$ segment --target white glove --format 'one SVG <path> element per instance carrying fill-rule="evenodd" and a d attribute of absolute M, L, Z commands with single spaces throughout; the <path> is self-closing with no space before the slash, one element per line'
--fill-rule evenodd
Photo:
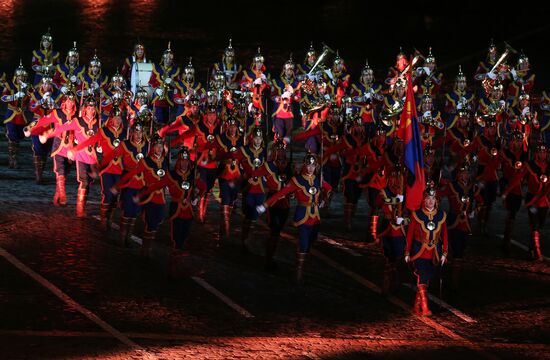
<path fill-rule="evenodd" d="M 402 194 L 398 194 L 396 197 L 396 200 L 397 198 L 399 202 L 402 203 L 404 199 L 404 196 Z"/>
<path fill-rule="evenodd" d="M 406 255 L 404 258 L 404 261 L 407 263 L 411 262 L 410 261 L 410 256 Z"/>
<path fill-rule="evenodd" d="M 148 109 L 146 108 L 148 108 L 146 104 L 142 105 L 139 109 L 139 111 L 140 113 L 146 110 Z"/>
<path fill-rule="evenodd" d="M 457 109 L 459 110 L 463 109 L 463 103 L 461 102 L 460 101 L 457 105 Z"/>
<path fill-rule="evenodd" d="M 259 78 L 256 78 L 253 83 L 255 85 L 260 85 L 262 84 L 262 80 L 260 76 Z"/>
<path fill-rule="evenodd" d="M 397 225 L 401 225 L 401 223 L 402 223 L 404 219 L 401 217 L 396 217 L 396 221 L 395 221 Z"/>
<path fill-rule="evenodd" d="M 51 97 L 51 93 L 50 92 L 46 92 L 43 96 L 42 98 L 45 100 L 49 99 Z"/>
<path fill-rule="evenodd" d="M 111 96 L 115 99 L 119 99 L 121 96 L 122 95 L 118 92 L 115 92 L 113 96 Z"/>
<path fill-rule="evenodd" d="M 73 160 L 74 162 L 75 154 L 73 150 L 72 150 L 68 150 L 67 154 L 67 158 L 70 160 Z"/>
<path fill-rule="evenodd" d="M 22 89 L 26 89 L 28 85 L 27 83 L 23 82 L 20 83 L 20 88 Z"/>
<path fill-rule="evenodd" d="M 428 111 L 424 112 L 422 116 L 425 118 L 428 117 L 428 119 L 431 115 L 431 111 Z"/>
<path fill-rule="evenodd" d="M 486 78 L 487 77 L 491 79 L 494 80 L 498 77 L 497 76 L 495 73 L 491 72 L 490 72 L 486 74 Z"/>
<path fill-rule="evenodd" d="M 480 181 L 480 182 L 477 183 L 477 186 L 481 189 L 483 189 L 485 187 L 485 183 Z"/>
<path fill-rule="evenodd" d="M 325 94 L 324 97 L 325 100 L 329 101 L 330 99 L 330 95 L 329 94 Z"/>
<path fill-rule="evenodd" d="M 287 91 L 286 91 L 282 94 L 281 98 L 289 98 L 289 100 L 292 94 L 291 92 Z"/>
<path fill-rule="evenodd" d="M 264 213 L 266 210 L 265 206 L 263 205 L 258 205 L 257 207 L 256 205 L 256 210 L 259 215 Z"/>
<path fill-rule="evenodd" d="M 173 81 L 169 76 L 168 78 L 166 78 L 164 82 L 166 85 L 170 85 Z"/>
<path fill-rule="evenodd" d="M 505 107 L 505 103 L 506 104 L 504 100 L 500 100 L 499 102 L 499 106 L 502 108 Z"/>
<path fill-rule="evenodd" d="M 415 70 L 416 76 L 421 76 L 423 72 L 423 68 L 418 68 Z"/>
<path fill-rule="evenodd" d="M 529 107 L 525 107 L 522 111 L 522 115 L 524 116 L 530 113 L 530 111 Z"/>
<path fill-rule="evenodd" d="M 427 76 L 430 76 L 431 72 L 429 68 L 428 67 L 424 67 L 422 68 L 424 72 Z"/>
<path fill-rule="evenodd" d="M 162 96 L 164 92 L 163 89 L 159 88 L 158 87 L 155 91 L 155 92 L 158 96 Z"/>
<path fill-rule="evenodd" d="M 91 88 L 87 90 L 85 90 L 85 94 L 88 95 L 92 95 L 94 94 L 94 90 L 95 89 Z"/>
<path fill-rule="evenodd" d="M 337 160 L 338 156 L 339 155 L 333 154 L 330 155 L 330 160 L 334 161 Z"/>
<path fill-rule="evenodd" d="M 264 81 L 266 81 L 266 75 L 262 73 L 260 76 L 260 79 Z"/>
<path fill-rule="evenodd" d="M 538 213 L 538 209 L 536 207 L 532 206 L 530 207 L 529 208 L 529 212 L 533 214 L 534 215 Z"/>
<path fill-rule="evenodd" d="M 62 86 L 60 90 L 63 94 L 67 94 L 68 92 L 68 88 L 64 86 Z"/>
<path fill-rule="evenodd" d="M 196 206 L 198 202 L 198 198 L 196 196 L 191 202 L 192 206 Z"/>
<path fill-rule="evenodd" d="M 20 91 L 18 92 L 14 95 L 14 100 L 22 98 L 25 96 L 25 93 Z"/>
<path fill-rule="evenodd" d="M 73 74 L 70 78 L 70 80 L 72 83 L 76 83 L 77 81 L 77 77 L 74 75 Z"/>
<path fill-rule="evenodd" d="M 442 255 L 440 261 L 441 259 L 440 265 L 443 266 L 446 261 L 446 256 L 444 255 Z"/>
<path fill-rule="evenodd" d="M 513 69 L 509 72 L 512 74 L 514 81 L 518 80 L 517 79 L 517 73 L 515 69 Z"/>
<path fill-rule="evenodd" d="M 92 87 L 95 91 L 96 90 L 99 88 L 99 84 L 95 81 L 93 82 L 92 83 Z"/>
<path fill-rule="evenodd" d="M 370 99 L 372 96 L 371 92 L 367 92 L 364 96 L 365 100 Z"/>
<path fill-rule="evenodd" d="M 469 220 L 470 219 L 473 219 L 475 216 L 475 211 L 471 211 L 468 215 Z"/>

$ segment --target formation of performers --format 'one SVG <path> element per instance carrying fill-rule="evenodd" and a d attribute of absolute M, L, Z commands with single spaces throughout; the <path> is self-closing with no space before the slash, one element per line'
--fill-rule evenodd
<path fill-rule="evenodd" d="M 296 278 L 301 283 L 305 259 L 319 232 L 321 214 L 333 211 L 332 193 L 342 188 L 344 197 L 343 214 L 346 229 L 351 229 L 360 197 L 365 194 L 369 212 L 369 239 L 382 245 L 385 258 L 383 289 L 387 294 L 397 287 L 397 262 L 403 259 L 412 264 L 419 283 L 414 311 L 428 316 L 427 286 L 450 252 L 453 286 L 458 287 L 463 258 L 474 218 L 480 235 L 487 235 L 487 223 L 498 194 L 504 199 L 507 212 L 502 250 L 509 252 L 515 217 L 522 205 L 528 210 L 531 238 L 530 247 L 532 259 L 541 259 L 541 234 L 548 208 L 548 155 L 550 115 L 550 93 L 533 94 L 535 75 L 525 54 L 519 54 L 516 66 L 509 65 L 515 52 L 509 45 L 501 55 L 493 43 L 470 81 L 460 68 L 453 80 L 445 82 L 430 48 L 426 56 L 418 52 L 410 59 L 401 50 L 383 83 L 376 82 L 373 69 L 366 63 L 357 80 L 353 81 L 340 54 L 325 46 L 319 55 L 311 44 L 301 65 L 290 58 L 275 77 L 269 73 L 259 47 L 249 67 L 239 65 L 230 40 L 219 62 L 213 65 L 206 87 L 197 80 L 191 58 L 181 72 L 169 43 L 159 63 L 148 63 L 144 45 L 136 43 L 133 53 L 110 79 L 103 72 L 97 52 L 86 66 L 81 65 L 76 42 L 62 62 L 49 33 L 44 34 L 32 57 L 33 82 L 21 61 L 11 80 L 3 80 L 2 101 L 8 104 L 5 118 L 10 168 L 18 168 L 19 143 L 26 137 L 32 138 L 36 182 L 40 184 L 48 155 L 53 159 L 56 187 L 53 202 L 55 206 L 67 206 L 66 177 L 68 168 L 76 163 L 78 186 L 75 216 L 86 217 L 86 199 L 93 178 L 100 177 L 102 195 L 100 214 L 102 227 L 109 231 L 114 210 L 121 208 L 119 244 L 128 244 L 138 217 L 144 220 L 142 255 L 148 257 L 159 226 L 165 218 L 166 196 L 169 192 L 170 235 L 173 246 L 170 267 L 181 265 L 193 222 L 205 222 L 208 202 L 216 183 L 219 190 L 219 245 L 231 237 L 231 215 L 241 195 L 244 218 L 241 227 L 241 243 L 245 250 L 251 229 L 265 211 L 270 232 L 265 245 L 266 269 L 273 269 L 277 245 L 292 205 L 295 201 L 294 223 L 298 232 Z M 412 72 L 427 183 L 421 208 L 412 212 L 404 210 L 404 182 L 408 175 L 403 163 L 403 141 L 397 133 L 407 88 L 406 72 Z M 294 152 L 304 142 L 302 166 L 294 165 Z M 448 201 L 447 212 L 439 206 L 445 197 Z"/>

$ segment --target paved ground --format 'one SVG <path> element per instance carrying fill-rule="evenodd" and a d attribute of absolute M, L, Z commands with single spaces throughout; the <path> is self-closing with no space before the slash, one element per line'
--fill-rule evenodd
<path fill-rule="evenodd" d="M 460 291 L 449 292 L 447 271 L 443 273 L 442 305 L 438 305 L 439 281 L 431 285 L 433 316 L 428 320 L 410 315 L 413 292 L 405 284 L 391 297 L 380 296 L 382 257 L 378 246 L 363 241 L 366 235 L 366 204 L 362 203 L 351 233 L 342 227 L 341 195 L 337 194 L 331 215 L 324 220 L 321 238 L 307 262 L 305 286 L 296 286 L 293 282 L 294 251 L 293 230 L 290 226 L 277 252 L 278 272 L 266 273 L 263 269 L 263 242 L 267 235 L 265 224 L 260 222 L 252 232 L 249 253 L 242 253 L 238 245 L 241 218 L 239 209 L 233 216 L 234 231 L 230 244 L 219 249 L 215 247 L 218 227 L 218 204 L 211 200 L 207 224 L 194 226 L 185 275 L 177 279 L 169 279 L 165 273 L 167 224 L 162 225 L 151 262 L 140 261 L 138 243 L 126 250 L 112 244 L 116 233 L 106 235 L 98 229 L 98 221 L 91 217 L 98 213 L 99 185 L 92 185 L 88 220 L 77 220 L 74 216 L 76 185 L 73 171 L 67 182 L 69 204 L 65 209 L 51 206 L 54 184 L 50 161 L 47 166 L 46 185 L 34 185 L 29 143 L 22 146 L 21 170 L 7 170 L 6 139 L 0 136 L 0 349 L 1 359 L 129 358 L 192 359 L 260 358 L 265 359 L 341 359 L 416 358 L 439 359 L 490 358 L 513 359 L 523 358 L 542 359 L 548 356 L 550 332 L 550 267 L 546 261 L 534 262 L 526 260 L 526 252 L 517 246 L 508 258 L 501 253 L 497 236 L 503 230 L 503 213 L 499 202 L 490 224 L 491 237 L 472 237 Z M 519 243 L 528 244 L 528 229 L 525 214 L 520 215 L 515 234 Z M 411 284 L 413 280 L 407 268 L 400 268 L 402 283 Z M 550 238 L 543 233 L 543 252 L 550 256 Z"/>

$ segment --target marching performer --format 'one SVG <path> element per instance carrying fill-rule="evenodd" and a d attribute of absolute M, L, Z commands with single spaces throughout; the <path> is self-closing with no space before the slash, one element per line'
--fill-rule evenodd
<path fill-rule="evenodd" d="M 131 185 L 137 177 L 142 177 L 145 186 L 152 186 L 163 178 L 166 174 L 168 170 L 167 158 L 165 152 L 165 144 L 163 139 L 159 136 L 155 134 L 151 140 L 148 155 L 143 159 L 138 161 L 136 166 L 123 175 L 119 182 L 114 185 L 111 189 L 112 194 L 117 194 L 119 189 L 123 189 Z M 144 213 L 145 228 L 142 238 L 143 240 L 141 254 L 143 258 L 149 258 L 151 250 L 158 228 L 164 217 L 165 197 L 163 188 L 151 192 L 137 203 L 141 206 Z"/>
<path fill-rule="evenodd" d="M 131 171 L 136 168 L 139 164 L 149 152 L 149 144 L 144 135 L 144 128 L 141 121 L 137 120 L 131 125 L 129 138 L 125 140 L 117 147 L 112 151 L 104 155 L 101 166 L 102 171 L 112 163 L 121 159 L 123 170 L 122 177 Z M 122 211 L 120 220 L 119 245 L 129 246 L 129 241 L 132 235 L 137 217 L 141 211 L 141 205 L 133 199 L 145 185 L 144 177 L 142 173 L 137 173 L 130 178 L 122 189 L 120 194 L 121 206 Z"/>
<path fill-rule="evenodd" d="M 39 49 L 33 51 L 32 62 L 32 68 L 35 72 L 35 76 L 34 78 L 33 85 L 37 85 L 40 81 L 43 75 L 46 74 L 53 76 L 55 71 L 56 66 L 59 60 L 59 52 L 54 50 L 53 49 L 53 39 L 50 33 L 50 28 L 46 33 L 42 35 Z"/>
<path fill-rule="evenodd" d="M 57 105 L 59 98 L 59 94 L 52 83 L 52 78 L 48 75 L 44 75 L 36 88 L 31 94 L 30 106 L 29 107 L 34 116 L 34 120 L 30 126 L 37 123 L 39 119 L 49 114 Z M 41 184 L 43 172 L 47 157 L 52 148 L 53 139 L 47 140 L 45 144 L 41 143 L 37 135 L 31 135 L 32 149 L 34 154 L 35 176 L 35 180 L 37 184 Z M 27 130 L 24 135 L 28 137 L 31 133 Z M 29 127 L 24 128 L 28 129 Z"/>
<path fill-rule="evenodd" d="M 389 174 L 386 187 L 380 191 L 376 199 L 377 206 L 381 208 L 383 216 L 380 223 L 380 227 L 374 239 L 380 239 L 385 260 L 383 272 L 382 293 L 387 294 L 396 290 L 399 284 L 397 265 L 397 261 L 403 257 L 405 246 L 405 221 L 403 213 L 404 198 L 403 193 L 403 187 L 404 183 L 402 167 L 394 167 Z"/>
<path fill-rule="evenodd" d="M 474 104 L 475 99 L 473 93 L 467 89 L 467 82 L 466 77 L 462 71 L 461 65 L 459 66 L 459 70 L 455 79 L 454 88 L 449 93 L 445 94 L 444 112 L 446 115 L 446 123 L 449 130 L 453 127 L 457 121 L 461 113 L 464 115 L 464 113 L 473 112 L 475 103 Z"/>
<path fill-rule="evenodd" d="M 425 59 L 423 67 L 419 67 L 415 70 L 413 78 L 413 82 L 417 87 L 416 96 L 430 95 L 432 97 L 437 97 L 439 93 L 442 83 L 443 74 L 437 71 L 436 60 L 432 53 L 432 48 L 430 47 L 427 57 Z"/>
<path fill-rule="evenodd" d="M 236 63 L 235 58 L 235 51 L 232 45 L 232 41 L 233 40 L 229 39 L 229 44 L 225 49 L 221 61 L 214 64 L 212 71 L 212 77 L 215 73 L 220 72 L 224 75 L 226 84 L 228 89 L 233 90 L 237 90 L 239 87 L 239 82 L 242 69 L 242 66 Z"/>
<path fill-rule="evenodd" d="M 82 80 L 81 80 L 85 72 L 85 67 L 79 64 L 79 52 L 76 46 L 76 40 L 73 46 L 67 53 L 65 62 L 57 65 L 56 71 L 53 80 L 56 87 L 64 94 L 70 91 L 75 92 L 80 86 Z"/>
<path fill-rule="evenodd" d="M 428 286 L 435 273 L 437 268 L 443 266 L 446 262 L 448 251 L 448 238 L 445 211 L 438 208 L 435 189 L 428 187 L 424 192 L 422 208 L 416 211 L 411 214 L 411 221 L 407 230 L 405 254 L 405 262 L 412 262 L 417 280 L 417 292 L 413 312 L 423 316 L 427 316 L 431 315 L 428 304 Z"/>
<path fill-rule="evenodd" d="M 384 99 L 380 92 L 382 89 L 380 84 L 376 83 L 373 70 L 369 65 L 367 60 L 365 67 L 362 70 L 359 81 L 351 85 L 350 95 L 355 103 L 355 106 L 359 107 L 359 113 L 366 128 L 369 138 L 375 130 L 375 111 L 381 104 Z"/>
<path fill-rule="evenodd" d="M 179 151 L 174 169 L 171 170 L 158 181 L 149 186 L 136 197 L 142 199 L 157 191 L 161 190 L 167 187 L 170 194 L 171 201 L 169 207 L 170 235 L 170 240 L 172 245 L 169 258 L 168 271 L 170 275 L 175 276 L 179 275 L 184 256 L 187 255 L 187 243 L 191 230 L 194 217 L 193 207 L 197 202 L 196 196 L 200 188 L 203 184 L 195 179 L 195 167 L 193 162 L 190 158 L 190 150 L 184 146 Z"/>
<path fill-rule="evenodd" d="M 121 70 L 121 74 L 127 86 L 131 84 L 132 76 L 136 76 L 135 72 L 137 72 L 139 65 L 135 66 L 140 63 L 148 63 L 146 56 L 145 47 L 143 43 L 138 41 L 134 46 L 134 50 L 131 56 L 127 57 L 125 60 Z"/>
<path fill-rule="evenodd" d="M 67 202 L 65 186 L 66 176 L 68 174 L 69 162 L 67 155 L 68 151 L 73 147 L 74 139 L 74 133 L 69 131 L 57 133 L 53 138 L 51 155 L 54 164 L 53 168 L 56 178 L 56 188 L 53 200 L 54 206 L 65 206 Z M 70 122 L 76 121 L 77 104 L 76 103 L 76 93 L 69 92 L 62 97 L 60 108 L 56 108 L 46 116 L 39 119 L 36 125 L 30 129 L 30 135 L 39 136 L 40 142 L 47 143 L 47 137 L 55 131 L 51 126 L 57 127 Z"/>
<path fill-rule="evenodd" d="M 299 83 L 295 76 L 295 65 L 291 57 L 285 62 L 280 76 L 274 79 L 272 83 L 272 98 L 274 102 L 274 111 L 272 115 L 273 123 L 273 130 L 276 137 L 284 139 L 287 144 L 290 142 L 290 137 L 293 127 L 293 123 L 295 110 L 294 109 L 296 104 L 299 104 L 300 98 Z"/>
<path fill-rule="evenodd" d="M 178 105 L 176 113 L 176 117 L 181 116 L 184 112 L 186 108 L 186 104 L 191 98 L 195 98 L 199 100 L 203 100 L 206 94 L 204 89 L 201 83 L 195 80 L 195 69 L 192 63 L 192 58 L 190 58 L 188 65 L 184 69 L 183 75 L 180 81 L 175 82 L 174 95 L 174 103 Z"/>
<path fill-rule="evenodd" d="M 529 246 L 532 259 L 537 260 L 542 259 L 540 238 L 541 240 L 541 232 L 544 226 L 550 202 L 548 195 L 550 191 L 548 184 L 548 178 L 550 175 L 548 164 L 548 151 L 546 146 L 543 142 L 539 142 L 536 147 L 533 159 L 526 163 L 511 181 L 510 185 L 502 195 L 506 199 L 509 192 L 523 182 L 527 184 L 527 191 L 524 205 L 528 211 L 529 222 L 531 229 L 531 241 Z"/>
<path fill-rule="evenodd" d="M 174 106 L 172 97 L 173 89 L 180 76 L 180 68 L 174 64 L 174 55 L 169 42 L 168 47 L 163 53 L 160 63 L 154 65 L 150 80 L 149 81 L 149 85 L 154 88 L 154 95 L 152 101 L 153 106 L 155 110 L 154 117 L 159 124 L 164 125 L 170 122 L 170 108 Z"/>
<path fill-rule="evenodd" d="M 108 157 L 110 153 L 120 146 L 126 134 L 123 130 L 123 123 L 121 111 L 115 107 L 111 112 L 106 125 L 98 129 L 96 133 L 90 136 L 86 141 L 80 142 L 73 149 L 68 151 L 68 157 L 72 160 L 80 152 L 88 148 L 96 146 L 96 149 L 100 149 L 104 157 Z M 108 164 L 103 160 L 100 173 L 102 199 L 100 205 L 100 219 L 102 227 L 105 231 L 109 231 L 111 227 L 111 216 L 117 205 L 118 200 L 116 196 L 110 192 L 111 187 L 119 181 L 122 173 L 122 159 L 119 157 L 112 157 Z"/>
<path fill-rule="evenodd" d="M 517 174 L 521 172 L 528 159 L 528 153 L 524 146 L 524 134 L 518 130 L 514 130 L 509 139 L 507 146 L 500 153 L 503 175 L 501 179 L 501 186 L 504 203 L 507 213 L 505 223 L 505 227 L 503 239 L 503 249 L 505 253 L 509 253 L 511 246 L 511 240 L 513 233 L 513 229 L 516 216 L 521 207 L 523 199 L 523 191 L 520 183 L 511 187 L 511 181 Z"/>
<path fill-rule="evenodd" d="M 83 219 L 86 215 L 85 210 L 85 206 L 89 192 L 89 188 L 92 178 L 97 177 L 97 156 L 95 148 L 90 145 L 82 151 L 74 154 L 73 159 L 70 150 L 67 151 L 67 156 L 70 160 L 76 160 L 77 170 L 77 179 L 79 183 L 77 194 L 76 211 L 76 216 Z M 47 136 L 49 137 L 58 137 L 65 132 L 74 131 L 74 138 L 76 143 L 83 143 L 98 132 L 99 129 L 98 116 L 96 108 L 97 104 L 93 97 L 88 97 L 84 103 L 81 116 L 64 123 L 55 122 L 55 131 Z"/>
<path fill-rule="evenodd" d="M 8 139 L 8 168 L 13 169 L 18 168 L 18 162 L 17 158 L 19 150 L 19 143 L 24 137 L 23 129 L 27 123 L 24 111 L 28 106 L 30 99 L 29 93 L 32 91 L 32 87 L 27 82 L 28 75 L 20 59 L 20 64 L 15 70 L 12 81 L 6 82 L 2 94 L 1 101 L 7 103 L 7 108 L 5 114 L 4 124 L 6 124 L 6 135 Z"/>
<path fill-rule="evenodd" d="M 264 212 L 280 200 L 288 195 L 293 194 L 298 202 L 294 217 L 294 224 L 298 229 L 297 263 L 296 268 L 296 280 L 299 284 L 303 282 L 303 270 L 306 257 L 310 250 L 312 243 L 316 241 L 319 231 L 320 221 L 319 208 L 323 208 L 324 200 L 331 191 L 330 185 L 322 180 L 318 174 L 319 170 L 319 163 L 315 155 L 311 154 L 307 154 L 304 159 L 304 163 L 302 167 L 301 173 L 293 177 L 286 186 L 274 194 L 263 204 L 256 207 L 256 211 L 260 214 Z"/>

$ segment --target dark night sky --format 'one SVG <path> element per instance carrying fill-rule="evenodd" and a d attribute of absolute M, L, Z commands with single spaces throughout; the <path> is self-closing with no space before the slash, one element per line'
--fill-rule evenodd
<path fill-rule="evenodd" d="M 484 57 L 491 38 L 499 45 L 505 40 L 519 50 L 524 49 L 536 70 L 540 86 L 547 87 L 550 79 L 543 71 L 543 64 L 550 62 L 550 52 L 546 48 L 550 24 L 548 13 L 541 5 L 530 5 L 526 2 L 505 6 L 503 2 L 469 3 L 446 2 L 443 10 L 441 1 L 416 1 L 407 3 L 360 1 L 291 1 L 285 0 L 274 2 L 244 1 L 224 2 L 223 5 L 202 1 L 160 0 L 58 0 L 50 1 L 28 0 L 5 1 L 0 7 L 0 67 L 10 72 L 21 56 L 29 63 L 31 50 L 37 46 L 42 33 L 51 25 L 56 48 L 64 54 L 74 40 L 78 40 L 82 58 L 86 62 L 96 46 L 108 72 L 112 72 L 130 52 L 135 39 L 139 37 L 145 41 L 150 59 L 157 61 L 168 40 L 172 41 L 178 63 L 185 64 L 187 56 L 193 56 L 197 69 L 206 69 L 213 61 L 217 60 L 229 37 L 233 38 L 239 60 L 247 66 L 257 46 L 261 45 L 269 67 L 278 72 L 281 65 L 292 51 L 296 60 L 301 60 L 312 39 L 318 45 L 322 40 L 341 53 L 353 74 L 358 74 L 367 56 L 373 66 L 382 74 L 391 65 L 401 45 L 408 53 L 415 47 L 424 52 L 432 45 L 441 69 L 453 77 L 460 62 L 468 74 L 474 71 L 478 61 Z"/>

